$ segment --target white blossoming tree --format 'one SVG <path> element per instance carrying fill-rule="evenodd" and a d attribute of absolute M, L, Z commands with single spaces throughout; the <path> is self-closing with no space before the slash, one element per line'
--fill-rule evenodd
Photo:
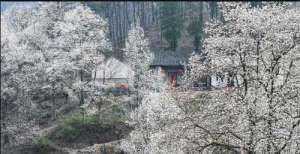
<path fill-rule="evenodd" d="M 128 36 L 127 41 L 126 41 L 124 50 L 125 54 L 125 59 L 132 68 L 134 72 L 134 77 L 133 81 L 134 87 L 137 92 L 137 98 L 141 97 L 140 96 L 139 92 L 141 92 L 141 88 L 145 87 L 147 86 L 142 84 L 147 83 L 147 80 L 151 79 L 150 74 L 145 72 L 149 72 L 149 67 L 153 59 L 154 58 L 149 46 L 149 40 L 145 38 L 144 31 L 142 27 L 140 25 L 138 21 L 137 23 L 133 24 L 132 25 L 130 31 L 128 32 Z"/>
<path fill-rule="evenodd" d="M 102 62 L 105 53 L 111 51 L 111 45 L 106 37 L 107 29 L 107 25 L 106 21 L 97 15 L 88 8 L 80 3 L 58 2 L 41 2 L 38 7 L 29 9 L 19 9 L 13 8 L 2 14 L 1 15 L 1 81 L 7 84 L 1 84 L 1 88 L 7 97 L 2 99 L 8 99 L 15 94 L 11 90 L 17 92 L 17 99 L 12 104 L 17 106 L 14 111 L 18 113 L 20 120 L 20 124 L 8 123 L 6 125 L 8 130 L 14 131 L 15 129 L 24 130 L 28 128 L 24 124 L 30 124 L 28 117 L 35 112 L 29 112 L 33 107 L 34 101 L 41 100 L 48 98 L 54 98 L 58 95 L 64 94 L 66 98 L 74 96 L 75 99 L 79 93 L 80 102 L 83 102 L 82 91 L 94 91 L 93 87 L 89 79 L 84 79 L 84 75 L 91 76 L 92 72 L 98 64 Z M 6 122 L 11 122 L 16 121 L 11 119 Z M 16 139 L 17 143 L 23 141 Z"/>
<path fill-rule="evenodd" d="M 204 151 L 210 147 L 223 145 L 227 148 L 248 153 L 296 153 L 299 142 L 299 126 L 300 122 L 299 115 L 299 60 L 300 56 L 299 43 L 300 18 L 298 9 L 286 4 L 279 5 L 275 3 L 265 3 L 262 8 L 251 8 L 248 3 L 222 3 L 222 11 L 224 18 L 223 22 L 210 24 L 206 30 L 208 37 L 203 44 L 207 55 L 205 63 L 195 62 L 191 64 L 196 77 L 200 71 L 210 75 L 217 72 L 230 74 L 230 79 L 236 84 L 235 88 L 230 91 L 223 90 L 214 98 L 213 102 L 223 106 L 221 111 L 225 111 L 221 116 L 228 119 L 219 118 L 224 120 L 220 125 L 216 124 L 215 127 L 220 128 L 217 133 L 224 134 L 216 141 L 212 140 L 202 146 Z"/>

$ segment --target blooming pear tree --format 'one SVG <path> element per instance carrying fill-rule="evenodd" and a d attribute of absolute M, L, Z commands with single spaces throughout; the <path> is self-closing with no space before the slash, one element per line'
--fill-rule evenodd
<path fill-rule="evenodd" d="M 34 32 L 31 31 L 28 35 L 32 37 L 32 42 L 39 42 L 39 40 L 44 40 L 40 44 L 40 48 L 45 57 L 49 66 L 46 71 L 49 76 L 49 82 L 54 86 L 67 92 L 69 96 L 74 95 L 71 90 L 73 90 L 80 95 L 80 102 L 83 103 L 82 96 L 83 91 L 86 91 L 88 86 L 83 76 L 89 76 L 98 64 L 102 62 L 104 57 L 103 52 L 109 52 L 111 48 L 109 42 L 106 37 L 107 30 L 106 21 L 92 12 L 89 8 L 79 3 L 71 3 L 53 2 L 51 3 L 41 3 L 37 15 L 39 22 L 34 24 L 32 27 Z"/>
<path fill-rule="evenodd" d="M 106 21 L 97 15 L 87 7 L 80 3 L 58 2 L 41 2 L 37 8 L 19 10 L 14 7 L 1 15 L 1 79 L 5 84 L 1 85 L 1 89 L 3 89 L 7 100 L 17 92 L 17 98 L 12 104 L 16 104 L 20 118 L 25 118 L 29 116 L 22 116 L 23 111 L 30 111 L 34 106 L 32 102 L 42 100 L 46 98 L 54 98 L 59 95 L 63 94 L 68 98 L 80 99 L 83 103 L 82 91 L 89 91 L 89 94 L 95 95 L 91 91 L 96 92 L 97 89 L 91 84 L 89 79 L 84 79 L 84 75 L 90 76 L 98 64 L 102 62 L 104 58 L 104 53 L 111 51 L 111 45 L 106 37 L 107 29 L 107 25 Z M 18 129 L 24 130 L 28 127 L 20 123 Z M 29 124 L 28 119 L 19 119 L 25 124 Z M 18 125 L 12 123 L 5 125 L 14 127 Z M 22 108 L 20 104 L 25 104 L 26 108 Z M 30 116 L 34 112 L 30 114 L 23 113 Z M 12 122 L 13 120 L 7 120 Z"/>
<path fill-rule="evenodd" d="M 172 129 L 179 128 L 173 123 L 180 119 L 181 115 L 180 116 L 181 110 L 176 105 L 176 103 L 172 97 L 172 95 L 166 91 L 162 91 L 159 93 L 155 92 L 151 93 L 144 97 L 139 107 L 130 114 L 130 123 L 135 128 L 125 140 L 121 142 L 121 148 L 125 151 L 131 153 L 143 153 L 147 154 L 164 153 L 183 153 L 182 149 L 185 144 L 180 140 L 170 140 L 173 136 L 175 131 Z"/>
<path fill-rule="evenodd" d="M 137 98 L 139 98 L 140 97 L 139 92 L 140 91 L 142 87 L 146 87 L 141 83 L 146 83 L 150 76 L 146 77 L 145 75 L 148 70 L 151 63 L 154 57 L 153 56 L 152 52 L 150 51 L 149 42 L 145 37 L 143 28 L 140 25 L 138 21 L 137 23 L 132 25 L 131 29 L 128 33 L 128 37 L 126 42 L 125 45 L 124 52 L 125 50 L 125 58 L 128 63 L 132 68 L 134 72 L 134 77 L 133 82 L 134 86 L 137 91 Z"/>
<path fill-rule="evenodd" d="M 261 8 L 251 8 L 248 3 L 222 3 L 222 10 L 224 18 L 224 22 L 216 23 L 211 23 L 206 30 L 208 37 L 204 43 L 204 47 L 207 54 L 207 60 L 203 63 L 194 61 L 191 65 L 194 70 L 195 76 L 200 75 L 196 73 L 200 71 L 211 75 L 216 72 L 231 73 L 231 79 L 237 84 L 232 91 L 219 91 L 225 94 L 215 98 L 215 102 L 230 109 L 226 117 L 238 118 L 232 123 L 226 123 L 218 127 L 226 127 L 227 133 L 224 132 L 224 142 L 217 143 L 226 145 L 232 149 L 244 151 L 250 153 L 258 152 L 269 153 L 285 153 L 296 152 L 297 143 L 299 142 L 299 110 L 299 58 L 300 54 L 299 45 L 299 32 L 300 24 L 299 9 L 290 7 L 288 4 L 279 5 L 271 3 L 267 3 Z M 211 142 L 204 149 L 215 145 Z M 230 144 L 226 143 L 229 140 Z"/>

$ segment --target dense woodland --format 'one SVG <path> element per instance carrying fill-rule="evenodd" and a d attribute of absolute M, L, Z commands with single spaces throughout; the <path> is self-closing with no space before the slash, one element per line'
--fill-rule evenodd
<path fill-rule="evenodd" d="M 300 15 L 298 2 L 173 2 L 94 2 L 38 2 L 29 7 L 11 6 L 1 13 L 1 153 L 14 154 L 67 154 L 104 153 L 155 154 L 192 153 L 215 154 L 300 154 Z M 174 86 L 165 80 L 161 73 L 167 70 L 162 66 L 153 66 L 153 62 L 157 60 L 157 53 L 189 55 L 188 61 L 181 63 L 183 69 L 180 85 Z M 126 83 L 105 79 L 106 75 L 115 72 L 110 65 L 117 65 L 125 77 Z M 223 81 L 224 87 L 209 87 L 205 89 L 195 89 L 195 85 L 205 82 L 207 87 L 215 76 Z M 99 68 L 103 73 L 101 80 L 96 78 Z M 133 73 L 122 71 L 127 65 Z M 120 60 L 117 64 L 113 64 L 112 58 Z"/>
<path fill-rule="evenodd" d="M 198 43 L 201 39 L 204 20 L 214 19 L 219 17 L 219 15 L 216 2 L 100 2 L 88 2 L 87 5 L 91 7 L 95 12 L 100 14 L 107 18 L 108 20 L 110 32 L 109 36 L 113 45 L 116 49 L 124 47 L 127 34 L 131 24 L 139 21 L 141 25 L 144 29 L 147 36 L 149 36 L 154 47 L 159 48 L 166 46 L 163 40 L 167 40 L 168 42 L 172 42 L 170 47 L 176 47 L 181 36 L 188 30 L 188 34 L 193 36 L 187 36 L 196 41 L 196 48 L 199 48 Z M 195 24 L 199 24 L 201 26 L 196 26 Z"/>

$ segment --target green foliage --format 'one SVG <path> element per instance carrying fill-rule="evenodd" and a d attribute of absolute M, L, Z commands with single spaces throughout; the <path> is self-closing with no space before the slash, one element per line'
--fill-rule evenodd
<path fill-rule="evenodd" d="M 283 1 L 275 1 L 275 2 L 277 6 L 282 5 L 283 5 Z"/>
<path fill-rule="evenodd" d="M 177 48 L 178 44 L 178 40 L 181 36 L 181 32 L 183 27 L 183 19 L 182 15 L 178 15 L 179 10 L 180 11 L 178 2 L 162 2 L 160 6 L 160 11 L 161 15 L 160 18 L 162 34 L 169 44 L 169 48 L 173 50 L 174 50 Z"/>
<path fill-rule="evenodd" d="M 209 1 L 210 9 L 210 15 L 211 19 L 216 19 L 217 18 L 218 10 L 218 6 L 216 1 L 211 1 L 210 3 Z"/>
<path fill-rule="evenodd" d="M 262 6 L 262 2 L 260 1 L 251 1 L 250 3 L 251 7 L 261 7 Z"/>
<path fill-rule="evenodd" d="M 87 116 L 83 117 L 83 115 L 79 113 L 75 113 L 73 114 L 68 116 L 63 120 L 63 124 L 74 127 L 79 127 L 84 124 L 96 124 L 97 122 L 97 120 L 92 116 Z"/>
<path fill-rule="evenodd" d="M 110 94 L 109 98 L 102 98 L 99 103 L 102 104 L 100 109 L 99 107 L 96 115 L 98 118 L 98 122 L 102 124 L 102 125 L 111 126 L 115 125 L 124 121 L 125 121 L 126 114 L 124 105 L 122 104 L 117 104 L 117 103 L 118 99 L 115 97 L 111 95 Z M 116 104 L 114 104 L 115 102 Z"/>
<path fill-rule="evenodd" d="M 188 33 L 192 36 L 194 37 L 193 44 L 195 48 L 196 51 L 198 51 L 200 46 L 201 46 L 201 41 L 203 33 L 203 22 L 202 17 L 194 17 L 193 16 L 192 21 L 187 28 Z"/>
<path fill-rule="evenodd" d="M 106 89 L 105 93 L 106 95 L 113 94 L 111 95 L 116 96 L 127 95 L 128 94 L 128 90 L 116 87 L 111 87 L 107 89 Z"/>
<path fill-rule="evenodd" d="M 52 149 L 49 145 L 53 143 L 47 138 L 45 137 L 42 137 L 38 138 L 38 139 L 34 141 L 35 149 L 37 153 L 41 153 L 46 154 L 50 153 L 51 149 Z"/>
<path fill-rule="evenodd" d="M 111 128 L 121 123 L 125 120 L 125 112 L 121 106 L 119 105 L 112 105 L 112 106 L 102 111 L 98 111 L 98 114 L 90 116 L 83 116 L 83 115 L 79 113 L 75 113 L 64 118 L 59 130 L 64 138 L 69 141 L 75 140 L 77 138 L 83 133 L 85 127 L 96 127 L 100 130 L 106 128 Z"/>
<path fill-rule="evenodd" d="M 105 11 L 105 9 L 109 7 L 109 3 L 101 2 L 96 2 L 91 1 L 87 2 L 82 2 L 88 6 L 94 11 L 99 14 L 103 15 Z"/>
<path fill-rule="evenodd" d="M 124 121 L 126 117 L 124 109 L 119 105 L 114 105 L 109 109 L 105 111 L 107 112 L 103 112 L 103 117 L 102 121 L 104 121 L 101 123 L 111 126 L 115 125 Z"/>
<path fill-rule="evenodd" d="M 61 126 L 60 130 L 65 138 L 68 140 L 73 140 L 77 138 L 80 135 L 81 129 L 84 125 L 97 125 L 99 124 L 97 120 L 96 116 L 83 116 L 83 115 L 79 113 L 76 113 L 65 117 Z"/>

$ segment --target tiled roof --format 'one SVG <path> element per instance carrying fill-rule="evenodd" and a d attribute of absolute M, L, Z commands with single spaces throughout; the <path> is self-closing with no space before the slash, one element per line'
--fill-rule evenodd
<path fill-rule="evenodd" d="M 154 60 L 151 66 L 175 66 L 184 65 L 182 64 L 187 63 L 191 53 L 191 51 L 179 49 L 175 51 L 169 50 L 162 50 L 154 52 Z"/>

